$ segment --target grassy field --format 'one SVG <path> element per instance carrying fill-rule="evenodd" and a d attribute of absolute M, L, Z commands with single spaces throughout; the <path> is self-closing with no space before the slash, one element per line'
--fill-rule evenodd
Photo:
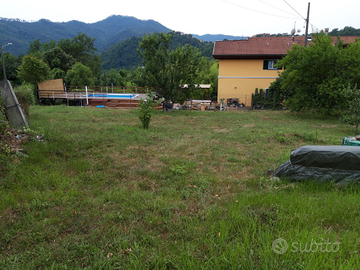
<path fill-rule="evenodd" d="M 265 172 L 288 160 L 291 149 L 310 144 L 340 144 L 343 136 L 352 135 L 353 127 L 340 124 L 337 118 L 320 118 L 307 114 L 297 114 L 285 111 L 200 112 L 196 111 L 177 111 L 166 114 L 156 110 L 149 130 L 141 129 L 136 111 L 62 106 L 33 106 L 31 110 L 30 128 L 40 134 L 44 134 L 44 141 L 32 140 L 23 146 L 28 157 L 20 157 L 14 160 L 9 172 L 0 182 L 0 269 L 359 269 L 360 198 L 358 186 L 337 186 L 333 184 L 295 183 L 270 181 Z"/>

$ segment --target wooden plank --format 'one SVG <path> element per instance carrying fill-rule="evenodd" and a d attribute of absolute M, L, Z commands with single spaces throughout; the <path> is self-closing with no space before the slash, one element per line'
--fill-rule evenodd
<path fill-rule="evenodd" d="M 64 92 L 64 90 L 63 79 L 57 79 L 53 80 L 50 80 L 43 82 L 38 83 L 38 86 L 39 90 L 60 91 Z"/>

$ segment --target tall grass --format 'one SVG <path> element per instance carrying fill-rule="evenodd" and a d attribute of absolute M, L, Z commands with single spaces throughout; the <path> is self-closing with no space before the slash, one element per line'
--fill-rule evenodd
<path fill-rule="evenodd" d="M 287 160 L 292 149 L 308 144 L 340 144 L 342 137 L 351 134 L 351 128 L 331 118 L 323 118 L 283 111 L 213 112 L 177 111 L 167 114 L 155 111 L 149 130 L 141 129 L 137 111 L 57 106 L 50 107 L 34 106 L 31 111 L 30 125 L 32 129 L 44 134 L 44 141 L 33 140 L 24 146 L 28 158 L 20 157 L 12 164 L 12 169 L 0 183 L 0 269 L 281 269 L 356 269 L 359 264 L 359 189 L 357 185 L 339 186 L 331 184 L 273 182 L 263 175 L 269 169 L 273 169 Z M 287 242 L 288 250 L 274 244 L 280 237 Z M 273 246 L 281 250 L 282 255 L 275 252 Z M 338 245 L 339 249 L 328 250 Z"/>

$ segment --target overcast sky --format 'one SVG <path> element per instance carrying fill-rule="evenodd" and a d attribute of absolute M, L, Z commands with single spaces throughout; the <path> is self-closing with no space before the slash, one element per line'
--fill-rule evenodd
<path fill-rule="evenodd" d="M 112 0 L 93 1 L 65 0 L 57 2 L 46 0 L 3 0 L 0 7 L 0 17 L 7 18 L 16 18 L 27 21 L 36 21 L 40 19 L 47 19 L 54 22 L 66 22 L 72 20 L 76 20 L 88 23 L 93 23 L 104 19 L 111 15 L 121 15 L 130 16 L 144 20 L 152 19 L 171 29 L 189 34 L 222 34 L 240 36 L 250 36 L 260 33 L 290 33 L 294 26 L 302 35 L 305 30 L 305 19 L 307 15 L 308 4 L 310 1 L 310 32 L 327 28 L 331 30 L 335 28 L 343 29 L 346 25 L 356 28 L 360 28 L 360 21 L 359 16 L 360 0 L 345 0 L 341 1 L 333 0 L 211 0 Z"/>

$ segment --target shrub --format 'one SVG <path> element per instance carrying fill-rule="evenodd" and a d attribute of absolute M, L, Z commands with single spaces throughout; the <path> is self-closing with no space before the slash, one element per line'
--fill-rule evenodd
<path fill-rule="evenodd" d="M 358 89 L 356 84 L 353 88 L 350 85 L 342 91 L 343 95 L 347 98 L 348 108 L 342 112 L 341 118 L 340 120 L 345 123 L 355 126 L 355 130 L 354 131 L 355 137 L 358 133 L 358 128 L 360 124 L 360 89 Z"/>
<path fill-rule="evenodd" d="M 140 99 L 140 103 L 139 108 L 140 108 L 139 113 L 139 118 L 142 124 L 142 128 L 147 129 L 149 128 L 150 121 L 151 119 L 151 115 L 153 110 L 159 103 L 159 101 L 154 101 L 154 97 L 152 93 L 150 91 L 147 95 L 146 99 Z"/>
<path fill-rule="evenodd" d="M 24 114 L 27 119 L 29 118 L 29 109 L 30 105 L 34 105 L 35 103 L 35 97 L 33 93 L 33 87 L 31 84 L 27 83 L 28 84 L 23 84 L 15 88 L 14 91 L 21 106 Z"/>
<path fill-rule="evenodd" d="M 258 108 L 265 109 L 281 109 L 283 106 L 284 96 L 280 91 L 279 84 L 279 80 L 277 80 L 271 84 L 270 88 L 266 89 L 266 92 L 262 89 L 258 90 L 258 88 L 255 89 L 255 93 L 253 94 L 252 95 L 252 105 L 254 109 L 260 109 Z"/>
<path fill-rule="evenodd" d="M 0 97 L 0 134 L 3 134 L 5 131 L 6 127 L 8 127 L 8 122 L 5 112 L 5 105 Z"/>
<path fill-rule="evenodd" d="M 5 105 L 2 100 L 0 97 L 0 147 L 0 176 L 1 178 L 3 174 L 5 171 L 6 166 L 7 168 L 7 163 L 9 159 L 9 154 L 10 150 L 9 146 L 7 142 L 8 141 L 4 140 L 5 136 L 6 138 L 7 128 L 9 125 L 7 118 L 5 114 Z"/>

